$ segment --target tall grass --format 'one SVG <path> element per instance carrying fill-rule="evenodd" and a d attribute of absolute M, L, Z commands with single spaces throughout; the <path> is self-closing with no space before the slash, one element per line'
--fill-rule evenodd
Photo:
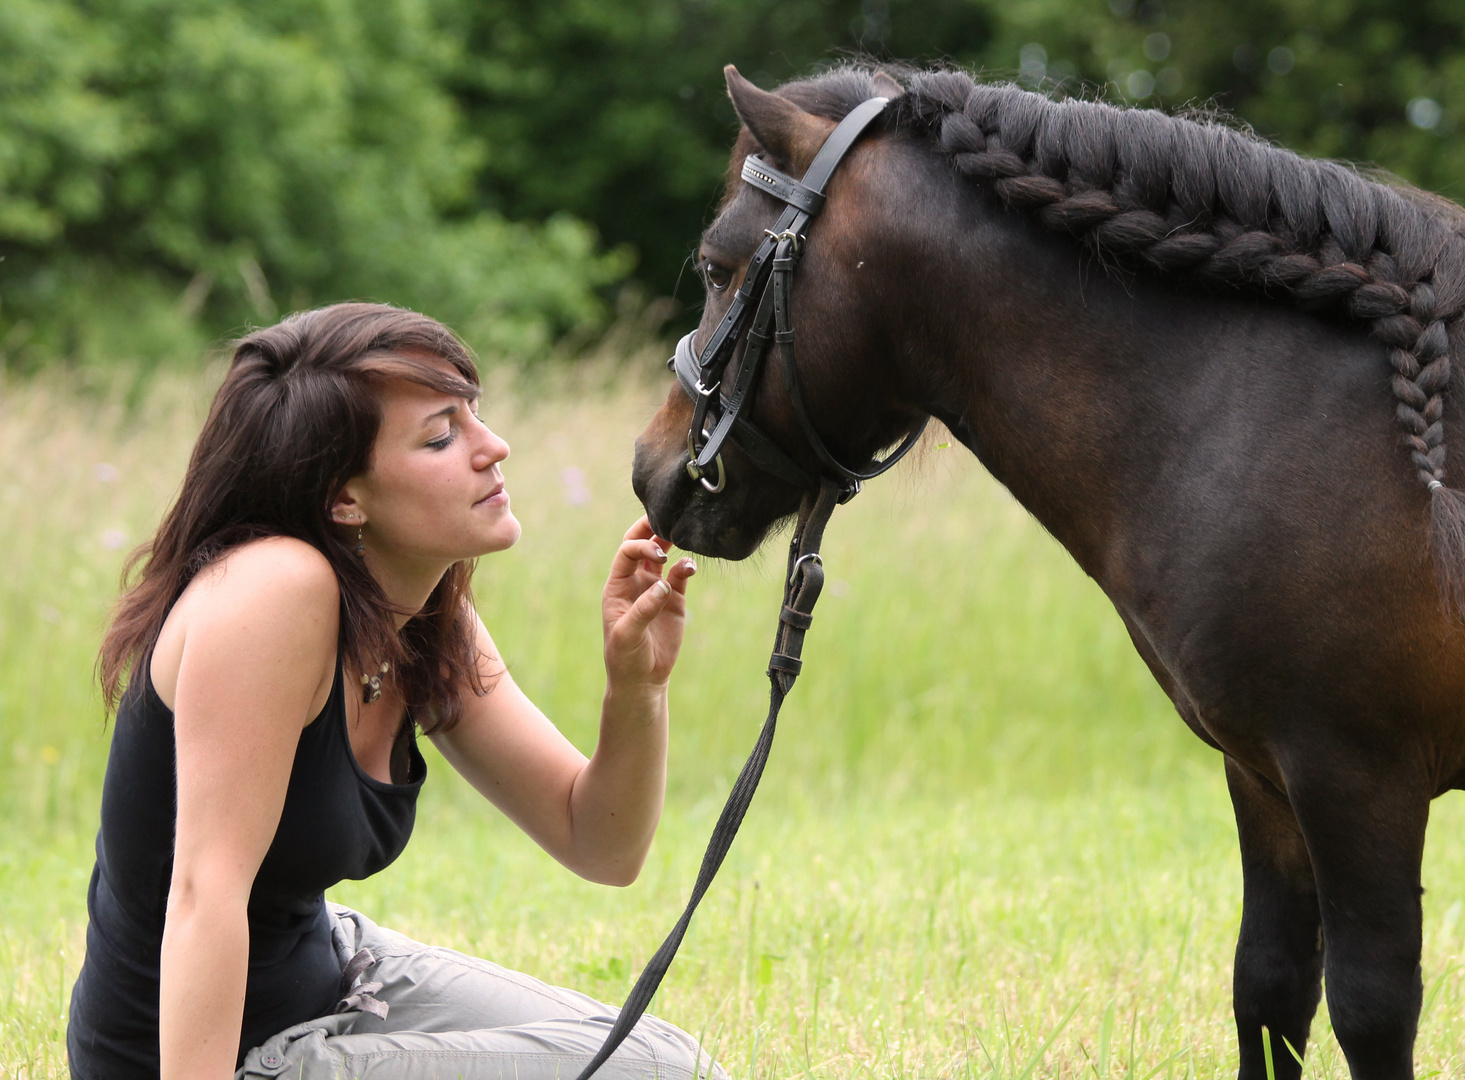
<path fill-rule="evenodd" d="M 653 1009 L 705 1038 L 737 1077 L 1221 1077 L 1235 1073 L 1228 970 L 1240 909 L 1239 865 L 1219 758 L 1190 736 L 1148 676 L 1106 600 L 1057 546 L 961 450 L 934 446 L 835 514 L 824 552 L 830 581 L 806 649 L 806 669 L 787 705 L 762 792 Z M 164 375 L 136 408 L 39 382 L 0 389 L 0 990 L 0 1077 L 64 1077 L 64 1005 L 82 953 L 86 886 L 107 737 L 90 668 L 124 549 L 146 536 L 177 484 L 209 383 Z M 643 878 L 626 891 L 594 887 L 561 870 L 432 756 L 414 843 L 389 871 L 332 893 L 390 925 L 618 1001 L 681 907 L 705 838 L 766 708 L 764 669 L 778 601 L 781 543 L 747 565 L 706 564 L 694 583 L 688 641 L 674 682 L 671 778 L 665 821 Z M 601 689 L 597 595 L 615 542 L 640 511 L 629 488 L 630 445 L 663 389 L 599 370 L 490 389 L 484 415 L 515 447 L 505 469 L 524 540 L 479 565 L 476 600 L 517 679 L 582 748 L 593 742 Z M 1437 803 L 1425 870 L 1427 1006 L 1417 1056 L 1422 1075 L 1465 1072 L 1464 805 L 1453 795 Z M 1315 1024 L 1307 1077 L 1347 1076 L 1323 1012 Z"/>

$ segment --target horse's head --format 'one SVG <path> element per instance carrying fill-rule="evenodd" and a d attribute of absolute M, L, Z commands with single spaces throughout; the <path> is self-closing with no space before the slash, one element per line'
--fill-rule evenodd
<path fill-rule="evenodd" d="M 920 416 L 902 392 L 888 316 L 899 267 L 875 226 L 899 198 L 899 178 L 885 163 L 885 141 L 869 134 L 844 158 L 826 188 L 827 202 L 808 228 L 792 294 L 792 325 L 796 330 L 796 372 L 809 423 L 835 459 L 857 469 L 919 422 Z M 811 478 L 830 472 L 803 430 L 788 389 L 783 352 L 771 345 L 750 391 L 751 405 L 742 414 L 798 467 L 778 476 L 755 464 L 735 431 L 720 451 L 721 490 L 688 474 L 689 432 L 694 416 L 694 398 L 679 382 L 636 444 L 633 484 L 657 532 L 680 546 L 707 555 L 738 559 L 751 555 L 774 524 L 797 510 L 805 490 L 787 475 L 800 469 Z M 819 84 L 794 84 L 775 94 L 761 90 L 727 67 L 728 92 L 744 126 L 733 149 L 728 189 L 716 219 L 704 234 L 696 258 L 707 301 L 698 331 L 688 344 L 694 357 L 704 348 L 730 308 L 756 250 L 785 209 L 785 203 L 739 179 L 745 157 L 754 153 L 793 178 L 802 177 L 837 124 L 834 118 L 863 98 L 899 96 L 902 87 L 888 76 L 848 71 L 832 91 L 843 99 L 831 104 L 828 77 Z M 733 387 L 748 351 L 745 332 L 721 378 L 722 387 Z M 710 428 L 719 408 L 713 407 L 705 426 Z"/>

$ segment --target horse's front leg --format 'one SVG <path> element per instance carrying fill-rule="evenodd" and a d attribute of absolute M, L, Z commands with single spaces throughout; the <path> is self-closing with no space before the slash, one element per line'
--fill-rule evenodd
<path fill-rule="evenodd" d="M 1317 892 L 1306 843 L 1288 800 L 1274 785 L 1228 756 L 1225 768 L 1237 822 L 1243 873 L 1243 913 L 1233 972 L 1233 996 L 1240 1051 L 1240 1080 L 1267 1080 L 1262 1026 L 1271 1032 L 1274 1073 L 1277 1080 L 1297 1080 L 1302 1069 L 1283 1043 L 1284 1038 L 1301 1055 L 1321 994 L 1323 941 Z"/>
<path fill-rule="evenodd" d="M 1412 1056 L 1422 998 L 1420 965 L 1422 926 L 1420 873 L 1431 789 L 1420 768 L 1390 758 L 1388 747 L 1368 750 L 1313 744 L 1290 756 L 1283 767 L 1289 799 L 1305 837 L 1315 874 L 1325 943 L 1325 979 L 1330 1018 L 1354 1080 L 1412 1080 Z"/>

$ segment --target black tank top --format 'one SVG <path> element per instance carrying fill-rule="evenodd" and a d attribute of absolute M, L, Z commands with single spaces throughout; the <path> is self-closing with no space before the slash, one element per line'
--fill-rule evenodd
<path fill-rule="evenodd" d="M 425 775 L 425 764 L 410 731 L 406 734 L 408 765 L 405 784 L 385 784 L 364 773 L 351 751 L 347 730 L 343 678 L 339 659 L 327 706 L 301 733 L 278 829 L 257 873 L 248 905 L 249 961 L 240 1055 L 286 1027 L 330 1013 L 338 1000 L 341 969 L 332 941 L 323 892 L 343 879 L 362 879 L 385 868 L 400 854 L 413 828 L 417 795 Z M 157 1080 L 160 1068 L 158 1039 L 160 950 L 171 877 L 176 806 L 176 766 L 173 715 L 156 693 L 145 661 L 118 710 L 104 783 L 95 867 L 88 892 L 87 953 L 72 995 L 67 1041 L 73 1080 Z"/>

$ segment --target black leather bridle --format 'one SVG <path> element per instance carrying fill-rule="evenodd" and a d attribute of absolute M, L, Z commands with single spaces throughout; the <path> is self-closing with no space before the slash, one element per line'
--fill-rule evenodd
<path fill-rule="evenodd" d="M 750 261 L 744 282 L 699 358 L 693 355 L 693 334 L 682 338 L 669 365 L 696 404 L 688 439 L 687 473 L 710 493 L 722 492 L 727 478 L 719 451 L 731 438 L 758 467 L 805 490 L 789 551 L 783 602 L 768 670 L 770 682 L 770 709 L 753 751 L 738 777 L 715 826 L 686 907 L 659 949 L 647 962 L 600 1047 L 576 1078 L 589 1080 L 623 1042 L 648 1007 L 673 960 L 695 912 L 727 854 L 754 795 L 768 759 L 781 706 L 802 669 L 801 651 L 824 580 L 820 548 L 824 530 L 837 503 L 845 502 L 859 490 L 861 482 L 888 470 L 917 443 L 927 423 L 923 421 L 893 452 L 857 471 L 836 460 L 814 428 L 803 402 L 795 372 L 790 308 L 793 271 L 806 240 L 802 231 L 822 207 L 826 182 L 855 141 L 887 104 L 887 98 L 873 97 L 855 108 L 832 132 L 799 182 L 750 155 L 744 162 L 742 179 L 788 204 Z M 770 341 L 779 345 L 788 391 L 804 435 L 824 466 L 817 476 L 802 468 L 772 440 L 743 417 Z M 721 383 L 737 344 L 746 331 L 747 342 L 735 385 L 728 391 Z M 707 476 L 715 466 L 716 482 Z"/>
<path fill-rule="evenodd" d="M 805 229 L 823 207 L 825 185 L 850 148 L 888 103 L 887 97 L 872 97 L 851 111 L 829 135 L 801 180 L 792 179 L 753 154 L 744 159 L 741 180 L 786 203 L 785 210 L 759 244 L 729 308 L 698 357 L 694 352 L 695 331 L 682 338 L 668 364 L 695 405 L 689 432 L 687 473 L 711 494 L 723 491 L 727 477 L 720 450 L 732 440 L 759 469 L 808 492 L 817 491 L 820 481 L 745 417 L 770 341 L 780 350 L 788 395 L 805 439 L 822 464 L 821 472 L 841 482 L 844 502 L 857 493 L 862 482 L 884 473 L 914 447 L 926 427 L 924 420 L 893 452 L 856 470 L 838 462 L 814 427 L 803 400 L 794 360 L 794 333 L 791 317 L 793 275 L 806 243 Z M 745 335 L 746 343 L 734 386 L 726 387 L 724 377 L 738 343 Z"/>

